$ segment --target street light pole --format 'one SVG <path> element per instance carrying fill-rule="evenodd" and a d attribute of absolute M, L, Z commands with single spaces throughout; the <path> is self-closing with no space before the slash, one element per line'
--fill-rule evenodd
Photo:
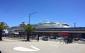
<path fill-rule="evenodd" d="M 29 13 L 29 26 L 31 21 L 31 16 L 35 14 L 37 12 L 31 12 L 33 13 Z"/>
<path fill-rule="evenodd" d="M 29 28 L 27 32 L 27 41 L 30 41 L 31 32 L 32 32 L 30 29 L 30 27 Z M 33 14 L 35 14 L 35 12 L 31 12 L 33 13 L 29 13 L 29 21 L 28 25 L 30 26 L 30 21 L 32 20 L 30 19 Z"/>
<path fill-rule="evenodd" d="M 29 13 L 29 26 L 30 24 L 30 19 L 31 15 Z"/>

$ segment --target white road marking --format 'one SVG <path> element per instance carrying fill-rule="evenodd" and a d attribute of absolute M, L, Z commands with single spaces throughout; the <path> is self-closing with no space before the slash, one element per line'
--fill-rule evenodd
<path fill-rule="evenodd" d="M 40 50 L 40 49 L 32 45 L 30 47 L 36 50 L 36 51 Z"/>
<path fill-rule="evenodd" d="M 22 47 L 17 47 L 13 48 L 14 50 L 19 51 L 39 51 L 40 49 L 35 47 L 32 45 L 33 46 L 29 46 L 33 49 Z"/>

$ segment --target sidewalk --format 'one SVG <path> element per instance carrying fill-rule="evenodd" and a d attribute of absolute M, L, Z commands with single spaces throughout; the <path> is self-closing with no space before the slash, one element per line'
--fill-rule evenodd
<path fill-rule="evenodd" d="M 75 43 L 71 44 L 64 44 L 59 42 L 51 41 L 44 41 L 40 40 L 39 42 L 35 41 L 29 42 L 22 41 L 15 39 L 10 39 L 4 38 L 3 41 L 0 41 L 0 49 L 2 52 L 3 53 L 85 53 L 85 52 L 84 48 L 85 50 L 85 45 L 83 44 L 79 44 Z M 18 50 L 20 49 L 23 50 L 23 51 Z M 17 48 L 19 49 L 16 49 Z M 26 50 L 24 50 L 24 49 L 25 49 Z M 28 51 L 29 50 L 31 51 Z"/>

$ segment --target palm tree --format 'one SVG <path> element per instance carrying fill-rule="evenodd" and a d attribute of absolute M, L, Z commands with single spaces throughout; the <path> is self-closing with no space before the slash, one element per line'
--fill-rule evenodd
<path fill-rule="evenodd" d="M 24 26 L 24 28 L 27 34 L 27 41 L 30 41 L 31 31 L 32 33 L 35 29 L 31 26 L 33 25 L 28 24 Z"/>
<path fill-rule="evenodd" d="M 2 38 L 3 29 L 6 29 L 6 27 L 4 23 L 2 22 L 0 22 L 0 40 L 1 42 Z"/>

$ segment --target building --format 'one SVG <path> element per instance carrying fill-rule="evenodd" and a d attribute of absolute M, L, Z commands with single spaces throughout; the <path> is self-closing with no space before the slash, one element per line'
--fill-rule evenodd
<path fill-rule="evenodd" d="M 69 36 L 70 35 L 76 37 L 74 38 L 79 37 L 85 38 L 85 27 L 72 27 L 69 25 L 65 23 L 61 23 L 49 22 L 44 22 L 46 23 L 41 23 L 32 25 L 35 29 L 34 33 L 33 31 L 32 34 L 33 35 L 37 36 L 35 35 L 43 36 L 45 36 L 54 37 L 52 36 L 56 37 L 65 36 Z M 14 31 L 15 33 L 15 31 L 19 33 L 20 32 L 24 32 L 24 29 L 22 27 L 18 26 L 19 27 L 13 27 L 12 26 L 11 31 Z"/>

